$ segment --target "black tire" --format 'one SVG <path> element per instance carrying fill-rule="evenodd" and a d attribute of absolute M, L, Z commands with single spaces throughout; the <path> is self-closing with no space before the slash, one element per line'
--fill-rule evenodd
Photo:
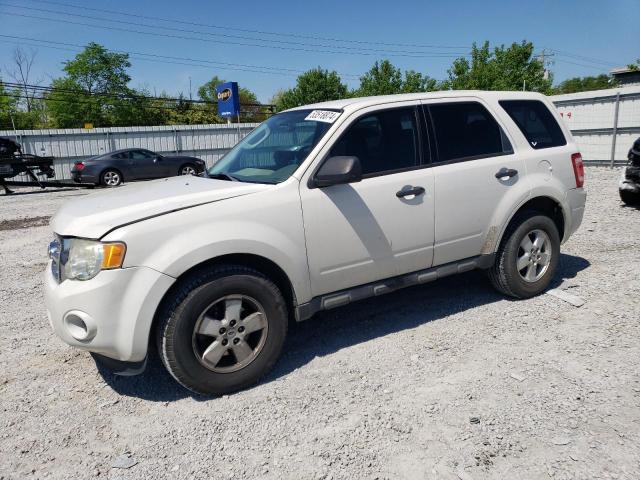
<path fill-rule="evenodd" d="M 498 249 L 493 267 L 489 269 L 488 274 L 492 284 L 500 292 L 506 295 L 517 298 L 530 298 L 543 292 L 548 286 L 555 274 L 560 256 L 560 239 L 558 229 L 553 220 L 547 216 L 534 211 L 526 211 L 516 215 L 507 228 Z M 518 254 L 521 249 L 520 245 L 526 235 L 535 230 L 542 230 L 548 237 L 550 245 L 550 261 L 545 271 L 537 281 L 527 282 L 521 275 L 517 269 Z"/>
<path fill-rule="evenodd" d="M 195 175 L 197 174 L 197 170 L 195 165 L 190 163 L 188 163 L 180 166 L 178 173 L 179 176 L 188 175 Z M 194 173 L 185 173 L 186 168 L 187 169 L 192 169 Z"/>
<path fill-rule="evenodd" d="M 100 184 L 106 187 L 112 188 L 119 186 L 123 183 L 123 177 L 121 172 L 115 169 L 109 168 L 102 172 L 100 176 Z"/>
<path fill-rule="evenodd" d="M 640 207 L 640 193 L 628 190 L 619 190 L 619 194 L 621 199 L 626 205 L 636 207 Z"/>
<path fill-rule="evenodd" d="M 183 280 L 170 294 L 161 307 L 156 334 L 157 349 L 164 365 L 177 382 L 193 392 L 204 395 L 223 395 L 246 388 L 256 383 L 273 367 L 280 355 L 287 334 L 288 320 L 286 303 L 280 291 L 275 284 L 259 272 L 246 267 L 231 265 L 223 265 L 198 271 Z M 267 327 L 264 334 L 266 338 L 256 356 L 245 366 L 235 371 L 225 372 L 214 371 L 203 364 L 201 359 L 196 355 L 196 343 L 194 331 L 201 315 L 220 299 L 230 295 L 245 295 L 254 299 L 260 304 L 266 317 Z M 228 351 L 225 355 L 234 355 Z"/>

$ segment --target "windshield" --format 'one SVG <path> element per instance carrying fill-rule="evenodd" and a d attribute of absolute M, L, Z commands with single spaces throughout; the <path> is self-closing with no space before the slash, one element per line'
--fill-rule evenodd
<path fill-rule="evenodd" d="M 259 183 L 279 183 L 289 178 L 327 131 L 340 113 L 326 110 L 296 110 L 275 115 L 261 124 L 243 139 L 208 171 L 209 176 L 225 179 Z"/>

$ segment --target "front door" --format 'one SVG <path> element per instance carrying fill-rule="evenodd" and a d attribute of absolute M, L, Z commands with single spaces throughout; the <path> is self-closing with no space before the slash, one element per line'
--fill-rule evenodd
<path fill-rule="evenodd" d="M 338 155 L 358 156 L 363 170 L 363 179 L 359 182 L 322 188 L 309 188 L 306 182 L 301 182 L 300 188 L 312 292 L 315 296 L 430 267 L 433 256 L 434 228 L 433 177 L 431 168 L 423 168 L 419 113 L 415 105 L 387 110 L 373 110 L 363 113 L 351 123 L 334 144 L 326 157 Z"/>
<path fill-rule="evenodd" d="M 434 195 L 436 207 L 435 230 L 434 266 L 468 258 L 491 252 L 489 247 L 494 245 L 501 226 L 492 224 L 492 219 L 502 200 L 517 183 L 523 181 L 525 174 L 524 162 L 514 153 L 510 142 L 503 129 L 486 107 L 478 101 L 465 100 L 457 102 L 425 102 L 425 115 L 431 122 L 431 139 L 433 143 L 435 188 Z"/>
<path fill-rule="evenodd" d="M 158 178 L 164 176 L 162 171 L 163 165 L 157 164 L 155 155 L 153 155 L 149 152 L 144 150 L 133 150 L 129 153 L 133 162 L 136 174 L 136 178 L 142 178 L 146 179 L 153 178 Z"/>

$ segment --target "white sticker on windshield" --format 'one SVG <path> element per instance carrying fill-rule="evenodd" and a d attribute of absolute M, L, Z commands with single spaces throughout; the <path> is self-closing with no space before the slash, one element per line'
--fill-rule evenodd
<path fill-rule="evenodd" d="M 305 121 L 318 121 L 328 123 L 333 123 L 337 119 L 341 112 L 330 111 L 326 110 L 313 110 L 310 114 L 305 117 Z"/>

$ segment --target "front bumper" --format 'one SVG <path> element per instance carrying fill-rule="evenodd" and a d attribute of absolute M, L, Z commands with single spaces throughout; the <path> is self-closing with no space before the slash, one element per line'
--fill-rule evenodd
<path fill-rule="evenodd" d="M 58 283 L 51 273 L 50 261 L 45 274 L 45 303 L 50 323 L 56 335 L 69 345 L 117 360 L 127 362 L 142 362 L 146 357 L 150 331 L 156 310 L 165 293 L 174 282 L 174 278 L 146 267 L 135 267 L 102 271 L 95 277 L 89 281 L 66 280 Z"/>

